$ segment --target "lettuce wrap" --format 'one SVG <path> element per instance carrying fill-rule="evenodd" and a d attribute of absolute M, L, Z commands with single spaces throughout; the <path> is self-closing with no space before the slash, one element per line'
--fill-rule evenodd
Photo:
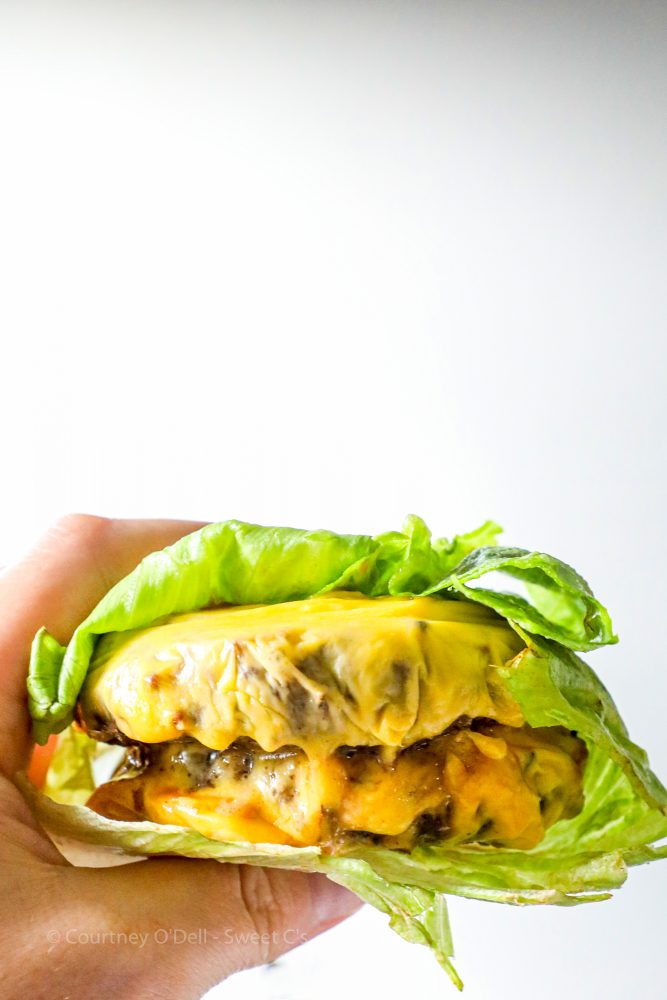
<path fill-rule="evenodd" d="M 606 899 L 626 879 L 628 867 L 667 856 L 667 791 L 651 771 L 645 751 L 632 742 L 611 697 L 592 670 L 576 653 L 617 641 L 608 613 L 576 571 L 550 555 L 497 545 L 498 526 L 491 522 L 468 534 L 434 541 L 422 519 L 411 515 L 401 531 L 372 536 L 256 526 L 237 521 L 212 524 L 151 555 L 107 593 L 64 648 L 42 628 L 32 646 L 28 692 L 35 739 L 42 744 L 52 733 L 62 733 L 42 793 L 22 781 L 22 787 L 41 823 L 57 843 L 74 840 L 132 855 L 174 854 L 225 861 L 323 872 L 390 916 L 390 924 L 402 937 L 428 946 L 459 988 L 462 984 L 452 964 L 453 949 L 446 904 L 446 894 L 504 903 L 569 905 Z M 371 597 L 435 595 L 484 605 L 506 620 L 526 645 L 504 670 L 504 679 L 530 727 L 561 726 L 576 733 L 587 744 L 583 810 L 574 818 L 557 821 L 535 849 L 512 850 L 478 844 L 421 844 L 406 852 L 363 843 L 339 856 L 311 847 L 217 841 L 184 827 L 106 819 L 84 805 L 91 793 L 118 763 L 118 748 L 97 742 L 70 725 L 99 637 L 150 626 L 170 615 L 224 605 L 274 604 L 344 590 Z"/>

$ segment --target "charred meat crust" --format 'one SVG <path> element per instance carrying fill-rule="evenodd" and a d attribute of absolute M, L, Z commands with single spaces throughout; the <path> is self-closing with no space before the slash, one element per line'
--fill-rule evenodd
<path fill-rule="evenodd" d="M 281 760 L 300 757 L 304 752 L 298 746 L 285 746 L 273 751 L 266 751 L 250 738 L 239 738 L 225 750 L 212 750 L 189 738 L 173 741 L 169 744 L 152 744 L 132 742 L 115 727 L 105 726 L 104 733 L 110 735 L 114 728 L 114 738 L 104 741 L 117 743 L 127 748 L 126 761 L 134 772 L 139 772 L 152 765 L 162 756 L 166 746 L 172 747 L 175 759 L 180 763 L 187 763 L 193 779 L 199 775 L 198 788 L 213 784 L 214 777 L 201 778 L 202 772 L 213 771 L 217 764 L 233 765 L 235 777 L 245 777 L 251 772 L 254 759 Z M 369 758 L 380 761 L 386 759 L 386 748 L 379 746 L 354 746 L 342 745 L 335 751 L 334 756 L 346 760 Z M 480 718 L 472 720 L 467 716 L 461 716 L 439 736 L 445 736 L 462 729 L 469 728 L 473 731 L 479 731 L 494 725 L 494 720 Z M 412 752 L 427 749 L 434 741 L 425 739 L 398 750 L 396 754 L 408 754 Z M 95 732 L 88 727 L 88 733 L 92 738 L 99 739 Z"/>

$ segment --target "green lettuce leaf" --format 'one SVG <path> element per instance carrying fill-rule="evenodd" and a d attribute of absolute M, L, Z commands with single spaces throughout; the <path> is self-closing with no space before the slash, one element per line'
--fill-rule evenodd
<path fill-rule="evenodd" d="M 549 641 L 529 635 L 514 624 L 516 630 L 526 642 L 526 649 L 501 670 L 509 689 L 520 705 L 526 721 L 533 727 L 561 725 L 574 731 L 586 741 L 591 751 L 600 751 L 620 768 L 641 799 L 650 807 L 667 813 L 667 791 L 651 770 L 646 752 L 629 739 L 628 732 L 608 691 L 588 664 L 571 652 Z"/>
<path fill-rule="evenodd" d="M 444 586 L 455 590 L 468 599 L 487 605 L 531 633 L 558 641 L 561 645 L 574 650 L 588 650 L 616 641 L 608 611 L 595 599 L 585 580 L 568 565 L 544 553 L 530 553 L 520 549 L 498 547 L 478 549 L 465 557 L 446 580 L 427 592 L 439 591 Z M 527 596 L 469 585 L 491 572 L 523 584 Z"/>
<path fill-rule="evenodd" d="M 329 878 L 354 892 L 363 900 L 390 917 L 390 927 L 407 941 L 424 945 L 429 948 L 459 990 L 463 989 L 463 983 L 451 961 L 454 951 L 445 894 L 407 884 L 402 884 L 382 878 L 368 863 L 361 859 L 323 857 L 323 870 Z"/>
<path fill-rule="evenodd" d="M 125 748 L 94 741 L 83 732 L 70 726 L 60 737 L 57 751 L 50 762 L 45 781 L 44 792 L 55 801 L 69 805 L 84 805 L 96 787 L 110 778 L 125 756 Z"/>
<path fill-rule="evenodd" d="M 616 641 L 607 612 L 574 570 L 550 556 L 521 550 L 494 547 L 499 528 L 491 522 L 466 535 L 434 540 L 421 518 L 408 516 L 402 531 L 373 536 L 341 535 L 328 531 L 262 527 L 233 520 L 210 525 L 145 558 L 136 569 L 112 588 L 75 632 L 66 648 L 41 628 L 33 642 L 28 682 L 29 704 L 38 743 L 68 726 L 99 635 L 144 627 L 168 615 L 226 603 L 235 604 L 273 603 L 304 598 L 336 589 L 355 590 L 369 596 L 441 594 L 486 604 L 531 633 L 554 640 L 571 649 L 591 649 L 600 644 Z M 488 575 L 518 581 L 525 589 L 525 595 L 477 587 L 474 582 Z"/>

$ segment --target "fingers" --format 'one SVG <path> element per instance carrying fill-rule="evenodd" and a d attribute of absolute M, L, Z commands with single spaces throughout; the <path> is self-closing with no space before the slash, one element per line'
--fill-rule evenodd
<path fill-rule="evenodd" d="M 116 949 L 116 961 L 122 960 L 123 970 L 134 978 L 128 995 L 170 998 L 200 998 L 208 988 L 236 971 L 271 961 L 355 912 L 361 904 L 359 899 L 324 876 L 187 859 L 163 858 L 107 870 L 70 869 L 62 872 L 62 879 L 71 884 L 68 895 L 79 911 L 67 920 L 91 934 L 103 918 L 107 940 L 123 942 L 130 933 L 143 947 Z M 76 977 L 76 948 L 58 958 L 71 963 Z M 73 995 L 77 995 L 75 983 L 69 983 Z M 79 948 L 79 961 L 86 950 Z"/>
<path fill-rule="evenodd" d="M 26 764 L 30 743 L 25 687 L 31 641 L 37 629 L 44 625 L 60 643 L 66 643 L 76 627 L 88 614 L 111 586 L 133 569 L 144 556 L 171 543 L 202 526 L 200 522 L 161 520 L 116 520 L 85 515 L 70 515 L 57 522 L 24 560 L 0 575 L 0 704 L 2 708 L 2 725 L 0 729 L 0 770 L 10 776 Z"/>

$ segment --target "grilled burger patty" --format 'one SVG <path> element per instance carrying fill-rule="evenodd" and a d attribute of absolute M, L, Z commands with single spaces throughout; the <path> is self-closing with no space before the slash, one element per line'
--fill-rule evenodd
<path fill-rule="evenodd" d="M 130 771 L 96 790 L 88 805 L 112 819 L 143 819 L 189 826 L 215 839 L 322 846 L 339 851 L 363 839 L 406 850 L 421 838 L 450 839 L 518 848 L 533 848 L 555 820 L 575 815 L 581 809 L 585 746 L 576 736 L 560 728 L 530 729 L 505 683 L 503 673 L 525 645 L 505 621 L 481 605 L 438 598 L 365 598 L 345 592 L 271 606 L 218 608 L 169 618 L 134 632 L 106 635 L 100 640 L 78 706 L 79 722 L 94 739 L 127 744 Z"/>
<path fill-rule="evenodd" d="M 188 826 L 216 839 L 304 845 L 322 845 L 332 851 L 343 850 L 365 839 L 392 848 L 409 849 L 420 839 L 452 840 L 526 849 L 536 846 L 552 823 L 578 814 L 583 804 L 582 780 L 586 754 L 584 742 L 560 727 L 540 729 L 506 727 L 485 719 L 455 727 L 433 740 L 422 741 L 387 758 L 385 747 L 342 747 L 327 758 L 310 758 L 297 746 L 266 754 L 254 741 L 240 740 L 224 751 L 213 751 L 190 739 L 128 749 L 128 766 L 139 773 L 111 781 L 97 789 L 87 804 L 111 819 L 142 819 Z"/>

